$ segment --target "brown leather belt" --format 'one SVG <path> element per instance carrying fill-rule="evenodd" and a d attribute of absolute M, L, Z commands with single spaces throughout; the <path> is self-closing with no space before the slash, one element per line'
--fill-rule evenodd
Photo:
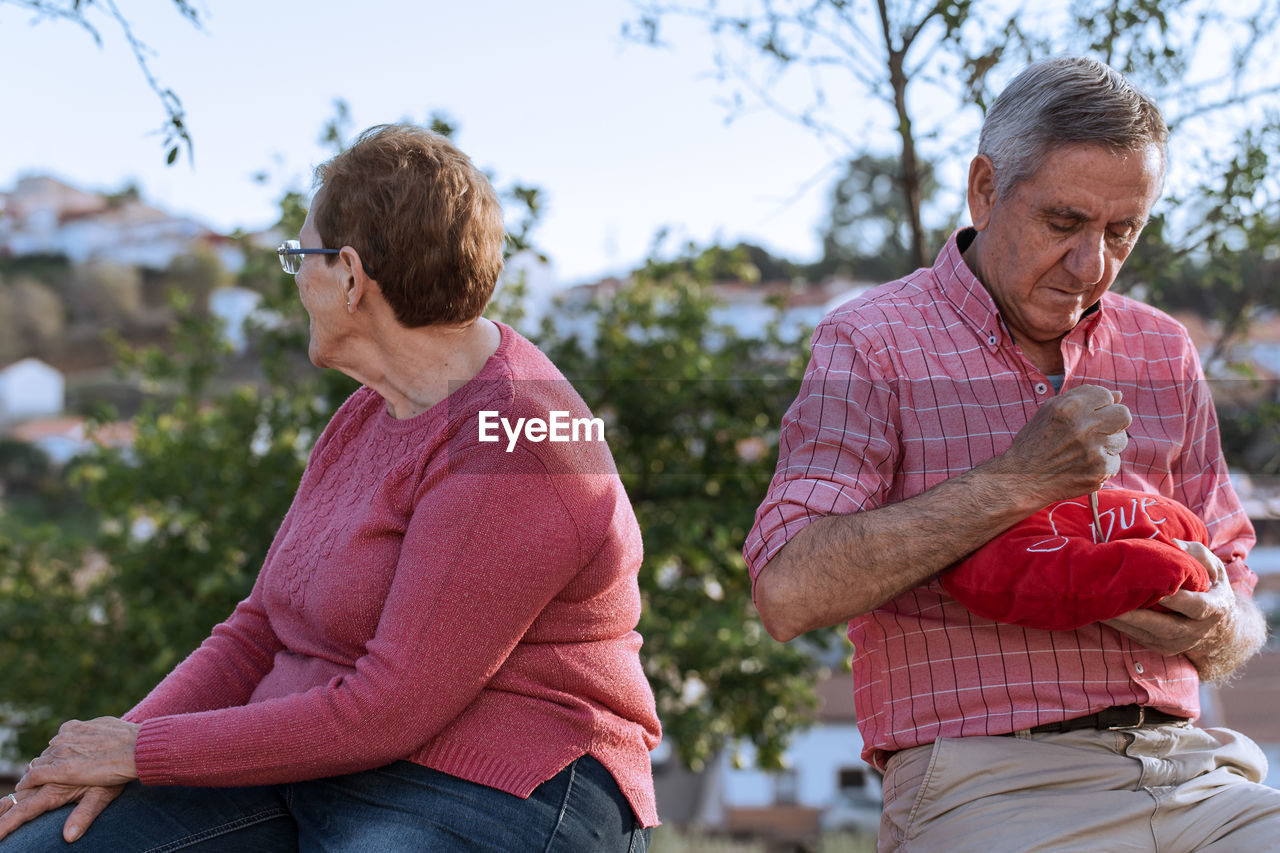
<path fill-rule="evenodd" d="M 1083 729 L 1110 730 L 1132 729 L 1155 725 L 1187 722 L 1186 718 L 1173 715 L 1139 705 L 1133 704 L 1106 708 L 1096 713 L 1072 719 L 1035 726 L 1027 730 L 1033 734 L 1066 732 Z"/>

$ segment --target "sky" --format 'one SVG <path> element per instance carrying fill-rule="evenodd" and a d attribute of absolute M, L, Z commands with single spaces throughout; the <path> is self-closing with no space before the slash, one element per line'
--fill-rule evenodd
<path fill-rule="evenodd" d="M 553 287 L 629 272 L 648 254 L 659 231 L 668 230 L 667 255 L 685 241 L 754 242 L 795 261 L 817 260 L 830 191 L 848 149 L 757 103 L 730 121 L 729 87 L 715 79 L 712 41 L 700 23 L 667 18 L 662 31 L 669 47 L 653 48 L 623 39 L 622 25 L 637 16 L 632 0 L 449 0 L 363 0 L 190 0 L 203 22 L 198 29 L 176 11 L 171 0 L 97 0 L 93 7 L 114 2 L 149 49 L 153 75 L 180 96 L 194 143 L 194 158 L 166 166 L 160 129 L 166 117 L 118 27 L 100 16 L 101 44 L 72 20 L 35 20 L 20 0 L 0 0 L 0 110 L 6 132 L 0 144 L 0 193 L 25 174 L 49 174 L 86 189 L 115 191 L 135 182 L 148 202 L 222 231 L 261 229 L 274 222 L 285 189 L 310 189 L 312 168 L 334 152 L 319 139 L 339 99 L 349 104 L 352 132 L 386 121 L 425 121 L 441 112 L 460 128 L 454 139 L 501 189 L 519 183 L 541 187 L 547 211 L 534 242 L 550 258 Z M 877 153 L 895 153 L 891 118 L 860 92 L 831 90 L 830 115 L 841 130 Z M 949 190 L 933 220 L 959 222 L 967 157 L 951 156 L 939 182 Z M 1200 169 L 1198 160 L 1173 154 L 1168 193 Z M 947 117 L 947 136 L 968 147 L 972 130 Z M 926 79 L 913 86 L 917 118 L 930 96 Z M 1232 123 L 1214 119 L 1205 132 L 1228 135 Z M 800 103 L 794 91 L 772 90 L 783 102 Z M 1280 88 L 1280 63 L 1264 69 Z M 1043 16 L 1059 5 L 1035 0 Z M 1221 61 L 1230 50 L 1202 51 Z M 1263 100 L 1280 110 L 1280 95 Z"/>
<path fill-rule="evenodd" d="M 154 75 L 181 97 L 194 143 L 194 158 L 166 166 L 160 128 L 166 118 L 117 26 L 100 20 L 101 46 L 73 21 L 32 19 L 30 11 L 0 2 L 4 77 L 0 106 L 7 132 L 0 146 L 0 192 L 26 174 L 49 174 L 87 189 L 113 191 L 135 181 L 145 201 L 224 231 L 260 229 L 274 222 L 283 190 L 310 187 L 311 169 L 332 153 L 319 139 L 340 98 L 350 106 L 352 131 L 386 121 L 424 121 L 434 112 L 446 113 L 460 128 L 454 139 L 501 188 L 518 181 L 543 188 L 548 212 L 534 239 L 551 260 L 554 279 L 569 285 L 627 271 L 646 255 L 659 229 L 669 229 L 676 241 L 750 240 L 801 262 L 818 258 L 820 228 L 840 147 L 763 108 L 729 122 L 724 87 L 713 80 L 711 43 L 694 23 L 672 30 L 674 49 L 656 49 L 624 40 L 620 29 L 635 11 L 627 0 L 421 2 L 308 0 L 195 0 L 204 24 L 196 30 L 165 0 L 115 0 L 149 49 Z"/>

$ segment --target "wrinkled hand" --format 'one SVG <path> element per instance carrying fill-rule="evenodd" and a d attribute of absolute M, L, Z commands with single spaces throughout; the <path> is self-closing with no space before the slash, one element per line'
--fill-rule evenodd
<path fill-rule="evenodd" d="M 119 785 L 137 778 L 134 751 L 139 725 L 111 717 L 101 717 L 85 722 L 74 720 L 64 723 L 45 751 L 33 761 L 17 787 L 19 791 L 53 784 L 90 787 Z"/>
<path fill-rule="evenodd" d="M 1120 393 L 1094 385 L 1082 385 L 1068 390 L 1045 403 L 1017 435 L 1004 457 L 1029 490 L 1036 492 L 1043 505 L 1079 496 L 1095 490 L 1119 470 L 1120 454 L 1129 440 L 1125 431 L 1132 421 L 1129 410 L 1122 404 Z"/>
<path fill-rule="evenodd" d="M 108 787 L 49 784 L 38 788 L 15 792 L 14 796 L 19 800 L 16 806 L 10 798 L 0 799 L 0 840 L 25 823 L 47 812 L 71 803 L 77 803 L 63 826 L 63 837 L 69 844 L 80 838 L 98 816 L 120 793 L 124 786 L 120 785 Z"/>
<path fill-rule="evenodd" d="M 1222 651 L 1228 648 L 1234 639 L 1234 619 L 1236 612 L 1236 595 L 1230 585 L 1224 563 L 1202 543 L 1175 540 L 1177 545 L 1204 565 L 1208 571 L 1211 585 L 1206 592 L 1179 590 L 1161 600 L 1160 604 L 1172 612 L 1164 613 L 1148 609 L 1136 610 L 1105 622 L 1149 649 L 1165 655 L 1186 654 L 1204 678 L 1210 679 L 1224 676 L 1213 664 Z"/>

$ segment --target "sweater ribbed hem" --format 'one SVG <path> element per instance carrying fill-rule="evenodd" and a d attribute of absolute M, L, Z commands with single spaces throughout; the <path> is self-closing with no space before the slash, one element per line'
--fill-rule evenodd
<path fill-rule="evenodd" d="M 541 784 L 554 776 L 575 760 L 589 751 L 582 749 L 567 751 L 558 758 L 538 767 L 516 766 L 496 757 L 480 753 L 459 744 L 443 743 L 425 749 L 409 758 L 413 762 L 462 779 L 502 790 L 525 799 Z M 608 768 L 641 824 L 647 827 L 659 825 L 651 776 L 637 784 L 631 779 L 618 779 L 614 769 L 609 768 L 609 755 L 592 755 Z"/>
<path fill-rule="evenodd" d="M 561 762 L 550 762 L 542 767 L 515 766 L 497 757 L 481 754 L 458 744 L 445 743 L 425 749 L 410 759 L 416 762 L 448 774 L 506 791 L 522 798 L 527 798 L 537 786 L 548 779 L 578 756 L 571 754 Z M 553 763 L 559 763 L 559 768 L 547 773 L 546 767 Z"/>

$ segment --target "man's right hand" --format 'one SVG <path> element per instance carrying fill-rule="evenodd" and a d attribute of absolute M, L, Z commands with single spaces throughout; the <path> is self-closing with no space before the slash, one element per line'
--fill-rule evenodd
<path fill-rule="evenodd" d="M 1119 470 L 1120 454 L 1129 440 L 1125 431 L 1132 421 L 1131 413 L 1121 402 L 1121 394 L 1095 385 L 1082 385 L 1067 390 L 1044 404 L 1016 436 L 1004 459 L 1013 469 L 1009 476 L 1021 476 L 1028 492 L 1043 498 L 1043 505 L 1095 491 Z"/>

